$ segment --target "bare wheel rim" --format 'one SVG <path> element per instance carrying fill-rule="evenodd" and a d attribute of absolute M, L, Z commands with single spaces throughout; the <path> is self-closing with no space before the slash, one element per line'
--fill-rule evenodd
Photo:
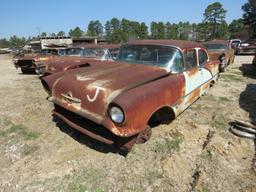
<path fill-rule="evenodd" d="M 151 130 L 150 126 L 147 125 L 146 129 L 140 133 L 139 134 L 137 137 L 136 142 L 137 144 L 141 144 L 144 143 L 149 140 L 152 134 L 152 130 Z"/>
<path fill-rule="evenodd" d="M 238 129 L 234 126 L 231 126 L 230 129 L 231 132 L 236 135 L 240 137 L 248 138 L 251 139 L 255 139 L 256 137 L 256 135 L 251 133 L 245 132 Z"/>

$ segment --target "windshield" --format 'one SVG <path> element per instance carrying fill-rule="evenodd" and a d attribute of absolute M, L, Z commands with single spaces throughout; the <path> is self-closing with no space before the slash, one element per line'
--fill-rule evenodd
<path fill-rule="evenodd" d="M 182 58 L 180 51 L 177 49 L 172 47 L 157 45 L 126 45 L 121 48 L 117 57 L 117 60 L 131 63 L 148 65 L 161 67 L 168 68 L 170 69 L 172 65 L 176 63 L 177 57 L 180 61 Z"/>
<path fill-rule="evenodd" d="M 209 50 L 219 50 L 219 49 L 223 50 L 227 49 L 227 45 L 221 44 L 204 44 L 205 47 Z"/>
<path fill-rule="evenodd" d="M 66 50 L 66 55 L 73 56 L 81 56 L 83 53 L 81 48 L 71 48 Z"/>
<path fill-rule="evenodd" d="M 105 54 L 105 49 L 101 48 L 88 48 L 84 49 L 84 57 L 94 57 L 98 59 L 100 59 L 104 58 Z"/>
<path fill-rule="evenodd" d="M 59 50 L 58 51 L 58 55 L 62 56 L 66 55 L 66 50 L 65 49 L 61 49 Z"/>
<path fill-rule="evenodd" d="M 43 49 L 41 52 L 41 54 L 46 55 L 58 55 L 58 51 L 55 49 Z"/>

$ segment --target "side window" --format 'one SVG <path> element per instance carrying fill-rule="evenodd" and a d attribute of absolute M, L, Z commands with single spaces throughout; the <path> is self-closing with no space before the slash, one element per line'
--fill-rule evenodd
<path fill-rule="evenodd" d="M 175 73 L 182 72 L 184 69 L 184 64 L 182 55 L 180 51 L 176 51 L 174 54 L 173 61 L 172 60 L 172 65 L 170 66 L 170 70 Z"/>
<path fill-rule="evenodd" d="M 207 62 L 208 58 L 207 53 L 205 51 L 201 50 L 198 51 L 199 57 L 199 65 L 201 66 Z"/>
<path fill-rule="evenodd" d="M 185 51 L 185 55 L 186 67 L 187 69 L 192 68 L 197 66 L 197 61 L 196 50 L 190 50 L 186 52 Z"/>

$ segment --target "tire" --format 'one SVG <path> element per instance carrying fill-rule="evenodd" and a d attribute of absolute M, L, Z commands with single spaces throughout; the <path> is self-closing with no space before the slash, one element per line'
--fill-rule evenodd
<path fill-rule="evenodd" d="M 255 134 L 244 131 L 243 131 L 235 126 L 231 126 L 230 129 L 230 130 L 234 135 L 245 138 L 251 139 L 255 139 L 256 137 L 256 135 Z"/>

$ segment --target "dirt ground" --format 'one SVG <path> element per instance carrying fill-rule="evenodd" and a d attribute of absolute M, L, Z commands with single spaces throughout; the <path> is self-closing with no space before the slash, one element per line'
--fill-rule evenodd
<path fill-rule="evenodd" d="M 154 128 L 152 137 L 146 144 L 136 145 L 126 157 L 116 153 L 113 148 L 92 140 L 87 137 L 52 119 L 51 112 L 53 108 L 52 103 L 46 100 L 47 95 L 44 91 L 37 75 L 24 75 L 15 69 L 12 63 L 12 57 L 8 55 L 0 55 L 0 96 L 1 100 L 0 113 L 0 191 L 38 191 L 66 191 L 77 192 L 88 191 L 101 192 L 105 191 L 122 192 L 134 191 L 151 192 L 191 191 L 210 192 L 214 191 L 233 192 L 256 191 L 256 170 L 252 164 L 255 153 L 255 145 L 253 140 L 237 137 L 229 132 L 229 122 L 236 119 L 255 121 L 256 115 L 256 70 L 251 64 L 253 56 L 236 56 L 235 62 L 211 89 L 169 125 L 161 125 Z"/>

